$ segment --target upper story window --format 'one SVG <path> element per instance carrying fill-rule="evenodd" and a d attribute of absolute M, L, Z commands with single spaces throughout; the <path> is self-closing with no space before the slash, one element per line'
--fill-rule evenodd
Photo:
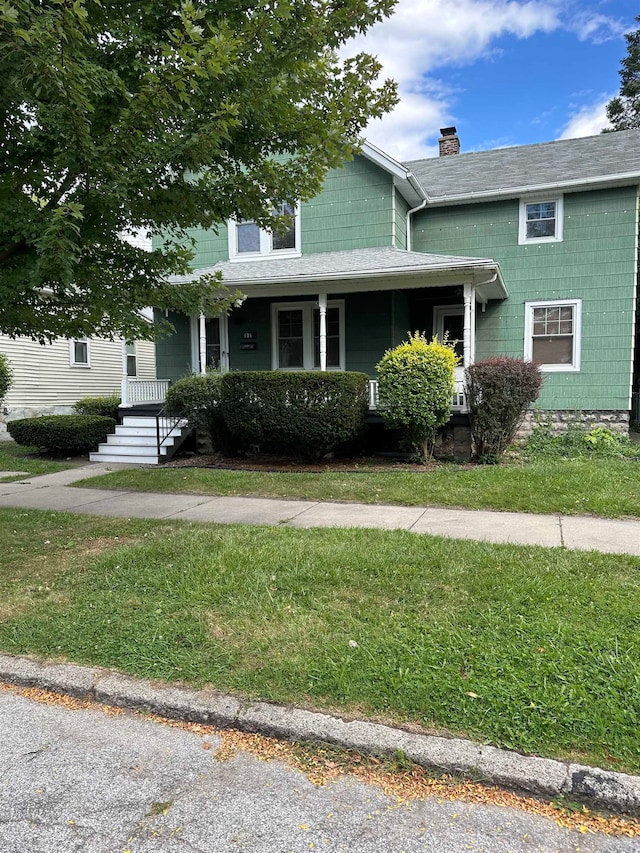
<path fill-rule="evenodd" d="M 538 363 L 543 372 L 579 371 L 580 367 L 581 335 L 581 300 L 542 301 L 525 303 L 525 359 Z"/>
<path fill-rule="evenodd" d="M 300 254 L 300 210 L 298 205 L 292 205 L 286 202 L 281 202 L 274 206 L 273 213 L 274 219 L 286 217 L 287 223 L 286 228 L 272 231 L 261 228 L 253 220 L 231 220 L 228 225 L 229 243 L 229 259 L 234 260 L 251 260 L 284 256 L 295 256 Z"/>
<path fill-rule="evenodd" d="M 89 343 L 87 339 L 73 339 L 69 341 L 70 349 L 70 365 L 76 367 L 90 367 L 90 362 Z"/>
<path fill-rule="evenodd" d="M 555 198 L 534 199 L 522 199 L 520 203 L 519 244 L 550 242 L 562 241 L 563 219 L 563 200 L 560 196 Z"/>

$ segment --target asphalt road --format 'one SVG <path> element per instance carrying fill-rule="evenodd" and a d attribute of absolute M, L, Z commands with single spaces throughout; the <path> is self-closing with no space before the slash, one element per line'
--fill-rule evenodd
<path fill-rule="evenodd" d="M 400 805 L 377 789 L 349 779 L 316 787 L 302 774 L 275 761 L 262 761 L 243 753 L 223 763 L 215 759 L 216 738 L 207 737 L 213 748 L 204 750 L 202 736 L 155 723 L 128 712 L 111 718 L 99 710 L 74 710 L 37 703 L 0 688 L 0 851 L 15 853 L 125 853 L 156 853 L 306 853 L 310 850 L 331 853 L 526 853 L 640 853 L 640 840 L 581 834 L 560 828 L 553 821 L 504 808 L 427 800 Z"/>

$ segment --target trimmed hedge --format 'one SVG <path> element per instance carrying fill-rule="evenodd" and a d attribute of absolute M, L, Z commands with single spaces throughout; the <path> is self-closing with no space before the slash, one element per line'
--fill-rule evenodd
<path fill-rule="evenodd" d="M 538 398 L 544 380 L 537 364 L 520 359 L 505 357 L 494 357 L 469 366 L 465 373 L 465 381 L 471 431 L 477 457 L 482 462 L 495 462 L 511 442 L 530 404 Z"/>
<path fill-rule="evenodd" d="M 0 353 L 0 405 L 1 405 L 11 385 L 13 377 L 13 373 L 10 366 L 8 358 L 2 353 Z"/>
<path fill-rule="evenodd" d="M 119 395 L 85 397 L 77 400 L 73 407 L 74 413 L 81 415 L 92 415 L 112 418 L 117 421 L 119 418 L 118 410 L 121 400 Z"/>
<path fill-rule="evenodd" d="M 113 418 L 87 415 L 52 415 L 42 417 L 21 419 L 8 422 L 7 429 L 14 440 L 21 445 L 41 448 L 54 454 L 83 454 L 97 449 L 98 444 L 105 441 L 108 434 L 114 431 L 116 422 Z"/>
<path fill-rule="evenodd" d="M 222 412 L 227 428 L 242 450 L 252 444 L 263 445 L 275 450 L 288 452 L 312 460 L 318 459 L 339 445 L 354 438 L 364 426 L 368 399 L 368 377 L 365 373 L 347 372 L 333 373 L 305 371 L 287 372 L 230 372 L 221 377 L 221 398 Z"/>
<path fill-rule="evenodd" d="M 168 415 L 186 418 L 191 426 L 204 433 L 209 437 L 214 450 L 229 451 L 233 446 L 222 415 L 221 398 L 221 373 L 209 373 L 201 375 L 192 375 L 179 380 L 170 386 L 165 399 L 165 410 Z"/>
<path fill-rule="evenodd" d="M 403 429 L 417 454 L 425 461 L 431 454 L 437 428 L 450 421 L 454 379 L 454 370 L 457 360 L 453 345 L 446 342 L 439 342 L 436 336 L 430 341 L 422 332 L 409 333 L 408 340 L 393 349 L 387 350 L 381 360 L 376 366 L 379 382 L 379 411 L 388 427 Z"/>

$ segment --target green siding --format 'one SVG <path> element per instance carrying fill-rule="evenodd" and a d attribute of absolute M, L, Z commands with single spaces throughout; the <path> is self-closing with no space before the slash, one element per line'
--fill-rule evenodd
<path fill-rule="evenodd" d="M 371 378 L 376 376 L 375 366 L 386 350 L 402 342 L 407 336 L 409 315 L 408 300 L 403 293 L 387 291 L 345 295 L 345 316 L 346 370 L 366 372 Z"/>
<path fill-rule="evenodd" d="M 156 356 L 157 378 L 162 379 L 168 379 L 175 381 L 192 372 L 190 318 L 170 311 L 168 318 L 175 328 L 175 333 L 158 340 L 156 346 Z"/>
<path fill-rule="evenodd" d="M 500 263 L 510 295 L 504 302 L 493 302 L 477 314 L 477 359 L 499 354 L 523 357 L 525 301 L 582 298 L 581 372 L 546 374 L 539 405 L 551 409 L 626 409 L 629 405 L 632 335 L 634 315 L 636 216 L 636 187 L 623 188 L 564 195 L 564 229 L 562 242 L 524 245 L 518 245 L 518 222 L 519 208 L 517 200 L 428 210 L 415 216 L 412 247 L 417 251 L 441 252 L 445 254 L 491 257 Z"/>
<path fill-rule="evenodd" d="M 240 308 L 234 309 L 229 316 L 228 328 L 229 335 L 230 369 L 235 370 L 271 370 L 271 340 L 270 301 L 265 299 L 247 299 Z M 256 350 L 241 351 L 242 334 L 249 331 L 255 332 Z"/>
<path fill-rule="evenodd" d="M 407 249 L 407 238 L 406 217 L 409 210 L 409 205 L 400 193 L 396 189 L 395 198 L 395 246 L 400 249 Z"/>
<path fill-rule="evenodd" d="M 303 204 L 301 209 L 302 253 L 310 253 L 392 245 L 393 231 L 393 184 L 391 176 L 363 157 L 357 157 L 342 168 L 333 170 L 328 173 L 323 190 L 317 197 Z"/>

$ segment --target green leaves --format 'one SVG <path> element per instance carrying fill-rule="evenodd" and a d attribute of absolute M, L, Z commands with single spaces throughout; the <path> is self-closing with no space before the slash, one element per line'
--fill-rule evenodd
<path fill-rule="evenodd" d="M 388 82 L 378 85 L 379 64 L 366 54 L 341 62 L 334 54 L 352 35 L 388 14 L 393 4 L 385 0 L 300 1 L 203 3 L 198 0 L 123 0 L 116 5 L 82 0 L 42 3 L 33 0 L 0 1 L 0 98 L 5 130 L 0 156 L 0 332 L 46 340 L 61 335 L 109 334 L 148 338 L 154 331 L 135 312 L 148 305 L 185 311 L 225 311 L 232 298 L 213 277 L 191 285 L 168 282 L 190 270 L 189 232 L 193 228 L 211 228 L 235 215 L 268 223 L 272 199 L 306 199 L 318 194 L 326 171 L 351 155 L 370 116 L 380 116 L 395 103 L 395 87 Z M 163 234 L 163 245 L 150 253 L 130 245 L 120 235 L 137 232 Z"/>

